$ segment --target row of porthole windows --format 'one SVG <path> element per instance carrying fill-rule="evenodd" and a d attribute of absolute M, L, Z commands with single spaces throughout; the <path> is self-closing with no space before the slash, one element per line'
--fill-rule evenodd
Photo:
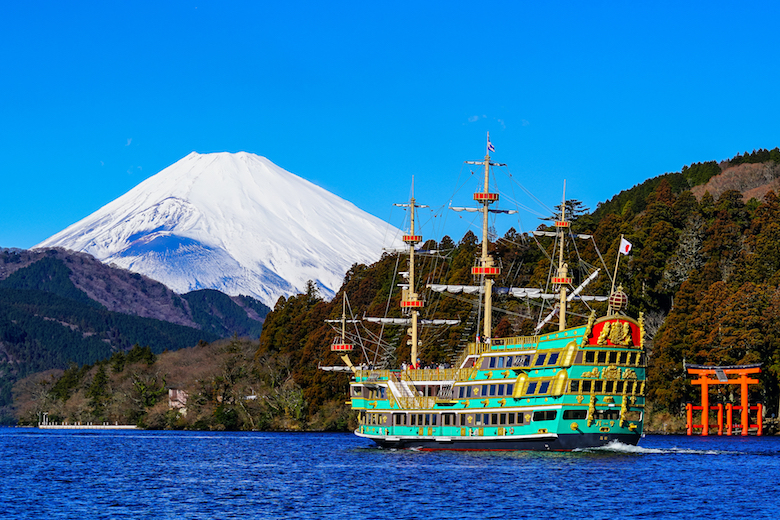
<path fill-rule="evenodd" d="M 642 394 L 644 390 L 644 383 L 640 381 L 606 380 L 575 380 L 569 381 L 568 390 L 571 394 L 589 393 L 622 394 L 625 390 L 626 394 Z M 458 388 L 457 398 L 462 399 L 467 398 L 490 397 L 513 396 L 514 384 L 508 384 L 476 385 L 462 386 Z M 556 389 L 550 388 L 555 379 L 547 379 L 539 381 L 522 381 L 521 384 L 526 383 L 520 396 L 549 395 L 553 389 L 558 391 L 552 395 L 560 395 L 560 388 Z"/>
<path fill-rule="evenodd" d="M 634 394 L 643 395 L 644 391 L 644 381 L 602 380 L 571 380 L 569 390 L 573 394 L 587 394 L 591 393 L 604 394 Z"/>
<path fill-rule="evenodd" d="M 482 368 L 498 368 L 556 366 L 561 361 L 561 366 L 571 366 L 574 350 L 568 348 L 562 352 L 566 355 L 561 359 L 559 351 L 547 352 L 539 352 L 535 356 L 527 354 L 512 356 L 490 356 L 482 363 Z M 644 358 L 642 352 L 621 351 L 590 350 L 576 353 L 575 363 L 611 365 L 638 366 L 644 363 Z"/>
<path fill-rule="evenodd" d="M 514 389 L 514 383 L 510 383 L 506 384 L 478 385 L 460 386 L 458 389 L 458 398 L 470 398 L 494 396 L 511 396 Z"/>
<path fill-rule="evenodd" d="M 575 379 L 568 382 L 568 393 L 575 394 L 591 393 L 604 394 L 633 394 L 644 395 L 644 381 L 620 380 L 579 380 Z M 561 395 L 564 391 L 566 380 L 565 371 L 560 371 L 557 378 L 538 381 L 519 378 L 518 387 L 519 397 L 538 395 Z"/>
<path fill-rule="evenodd" d="M 637 366 L 644 363 L 644 357 L 641 352 L 621 351 L 611 351 L 601 350 L 597 351 L 589 350 L 584 352 L 582 363 L 589 364 L 614 365 Z"/>
<path fill-rule="evenodd" d="M 532 414 L 520 412 L 504 412 L 502 413 L 478 413 L 474 414 L 466 413 L 457 414 L 451 413 L 441 414 L 441 426 L 489 426 L 522 425 L 530 421 Z M 438 414 L 393 413 L 393 425 L 400 426 L 438 426 Z M 553 410 L 532 412 L 534 421 L 555 419 L 557 411 Z M 373 421 L 365 424 L 378 424 Z M 369 416 L 378 414 L 368 413 Z"/>
<path fill-rule="evenodd" d="M 446 413 L 440 414 L 392 413 L 392 424 L 398 426 L 453 426 L 504 426 L 521 425 L 531 422 L 555 420 L 557 416 L 557 410 L 542 410 L 532 412 L 472 413 Z M 387 422 L 381 413 L 368 412 L 360 416 L 361 424 L 372 425 L 381 425 Z M 595 410 L 594 420 L 620 420 L 620 410 Z M 583 420 L 587 418 L 587 409 L 568 409 L 563 412 L 563 420 Z M 635 418 L 631 416 L 630 420 L 638 420 L 638 411 Z"/>
<path fill-rule="evenodd" d="M 532 355 L 526 355 L 506 356 L 492 356 L 487 358 L 487 368 L 498 368 L 525 367 L 530 366 Z"/>

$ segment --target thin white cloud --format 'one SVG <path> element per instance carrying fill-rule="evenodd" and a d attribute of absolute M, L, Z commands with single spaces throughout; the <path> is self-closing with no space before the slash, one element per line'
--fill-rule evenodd
<path fill-rule="evenodd" d="M 130 146 L 132 141 L 132 138 L 128 138 L 127 141 L 126 146 Z"/>

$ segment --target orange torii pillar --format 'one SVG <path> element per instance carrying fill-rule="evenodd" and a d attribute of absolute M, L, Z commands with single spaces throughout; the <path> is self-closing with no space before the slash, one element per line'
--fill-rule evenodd
<path fill-rule="evenodd" d="M 721 384 L 740 385 L 741 392 L 741 407 L 727 405 L 727 435 L 731 435 L 732 429 L 732 409 L 739 408 L 741 412 L 742 435 L 747 437 L 750 426 L 749 411 L 755 408 L 758 412 L 757 426 L 758 435 L 762 435 L 762 405 L 751 407 L 748 401 L 748 384 L 758 384 L 759 380 L 747 377 L 751 374 L 761 373 L 760 365 L 754 365 L 723 367 L 691 365 L 684 365 L 689 374 L 700 377 L 691 381 L 692 384 L 701 386 L 701 407 L 687 406 L 687 433 L 691 436 L 693 428 L 692 410 L 702 408 L 702 436 L 709 436 L 709 386 Z M 722 418 L 723 408 L 719 404 L 718 409 L 719 436 L 722 434 L 723 416 Z M 737 375 L 737 378 L 729 379 L 728 375 Z M 713 379 L 707 376 L 716 376 Z"/>

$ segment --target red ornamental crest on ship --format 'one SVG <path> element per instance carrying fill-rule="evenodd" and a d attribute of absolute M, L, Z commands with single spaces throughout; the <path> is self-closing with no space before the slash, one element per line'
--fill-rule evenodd
<path fill-rule="evenodd" d="M 598 322 L 594 325 L 588 340 L 588 345 L 606 345 L 628 347 L 640 347 L 641 336 L 639 326 L 632 320 L 621 318 L 611 318 Z"/>

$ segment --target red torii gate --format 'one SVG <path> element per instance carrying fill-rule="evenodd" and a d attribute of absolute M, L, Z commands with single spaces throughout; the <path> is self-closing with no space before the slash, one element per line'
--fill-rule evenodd
<path fill-rule="evenodd" d="M 687 428 L 687 435 L 693 435 L 693 428 L 702 428 L 701 436 L 709 436 L 709 410 L 718 410 L 718 435 L 723 435 L 723 413 L 724 407 L 722 403 L 718 403 L 717 406 L 709 407 L 709 386 L 722 384 L 735 385 L 740 385 L 741 391 L 740 406 L 734 406 L 730 403 L 726 403 L 726 435 L 731 435 L 733 427 L 733 409 L 741 410 L 741 435 L 747 436 L 749 428 L 756 428 L 758 437 L 762 435 L 762 426 L 763 405 L 760 403 L 755 406 L 750 406 L 748 400 L 748 385 L 760 383 L 757 379 L 749 378 L 748 374 L 756 374 L 761 372 L 760 365 L 725 366 L 721 367 L 683 364 L 689 374 L 699 376 L 690 383 L 701 386 L 701 406 L 694 406 L 690 403 L 686 404 Z M 702 424 L 693 424 L 693 410 L 702 410 Z M 749 424 L 749 410 L 757 410 L 757 424 Z M 729 379 L 729 375 L 737 375 L 738 377 Z"/>

